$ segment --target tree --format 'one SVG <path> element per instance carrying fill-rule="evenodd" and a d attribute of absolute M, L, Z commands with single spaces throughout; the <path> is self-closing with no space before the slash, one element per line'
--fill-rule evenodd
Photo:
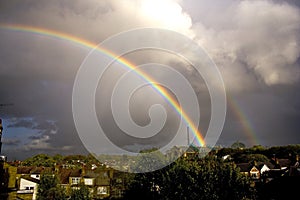
<path fill-rule="evenodd" d="M 253 193 L 250 188 L 250 181 L 247 176 L 242 175 L 236 167 L 231 163 L 221 161 L 223 160 L 207 156 L 206 158 L 195 160 L 190 160 L 180 159 L 168 168 L 163 177 L 164 182 L 161 191 L 161 195 L 166 199 L 191 199 L 204 200 L 209 199 L 216 200 L 239 199 L 248 198 L 252 197 Z"/>
<path fill-rule="evenodd" d="M 70 200 L 91 200 L 91 198 L 90 194 L 89 189 L 88 187 L 84 185 L 80 185 L 80 188 L 78 189 L 74 189 L 71 191 L 71 195 Z"/>
<path fill-rule="evenodd" d="M 33 157 L 29 158 L 25 160 L 24 160 L 22 164 L 25 166 L 38 166 L 49 167 L 53 167 L 55 162 L 55 161 L 51 156 L 44 154 L 38 154 Z"/>
<path fill-rule="evenodd" d="M 265 149 L 266 148 L 261 145 L 254 145 L 251 149 L 252 151 L 261 153 L 262 152 L 265 150 Z"/>
<path fill-rule="evenodd" d="M 125 192 L 125 199 L 140 199 L 147 200 L 154 199 L 159 200 L 157 199 L 162 199 L 160 193 L 160 189 L 162 185 L 162 177 L 163 170 L 159 170 L 151 172 L 134 174 L 133 177 L 128 176 L 129 180 L 128 184 L 127 189 Z"/>
<path fill-rule="evenodd" d="M 54 159 L 55 163 L 61 163 L 64 157 L 65 156 L 59 155 L 61 154 L 57 154 L 53 156 L 53 161 Z"/>
<path fill-rule="evenodd" d="M 256 161 L 256 162 L 260 162 L 267 163 L 269 160 L 269 158 L 262 154 L 238 154 L 240 155 L 235 155 L 234 159 L 236 163 L 250 163 Z"/>
<path fill-rule="evenodd" d="M 167 162 L 167 159 L 158 149 L 154 148 L 152 149 L 150 149 L 141 151 L 139 155 L 135 158 L 135 163 L 133 167 L 132 165 L 132 171 L 140 173 L 153 171 L 157 170 L 165 166 Z"/>
<path fill-rule="evenodd" d="M 65 200 L 67 199 L 65 194 L 63 188 L 56 186 L 58 187 L 53 187 L 51 188 L 45 192 L 44 196 L 41 196 L 37 199 L 40 200 Z"/>
<path fill-rule="evenodd" d="M 245 144 L 238 141 L 237 141 L 231 145 L 231 148 L 236 149 L 244 149 L 245 148 Z"/>
<path fill-rule="evenodd" d="M 162 196 L 164 196 L 164 199 L 198 199 L 200 186 L 198 183 L 198 177 L 201 170 L 198 164 L 193 160 L 192 162 L 186 159 L 180 158 L 174 163 L 173 163 L 167 168 L 165 173 L 163 173 L 163 181 L 161 191 Z"/>
<path fill-rule="evenodd" d="M 243 175 L 233 163 L 225 162 L 212 156 L 207 156 L 204 158 L 192 159 L 180 158 L 175 162 L 165 168 L 150 173 L 138 174 L 133 179 L 127 192 L 127 198 L 132 199 L 129 197 L 136 197 L 144 199 L 164 199 L 169 200 L 173 199 L 204 200 L 210 199 L 211 200 L 244 199 L 251 199 L 255 194 L 250 185 L 250 181 L 249 177 Z"/>
<path fill-rule="evenodd" d="M 136 162 L 132 170 L 135 172 L 137 172 L 131 180 L 129 178 L 129 185 L 127 190 L 125 194 L 125 199 L 145 199 L 143 200 L 152 199 L 161 199 L 160 194 L 160 188 L 162 185 L 162 173 L 164 173 L 164 170 L 159 168 L 164 167 L 166 163 L 166 159 L 163 154 L 159 151 L 154 148 L 153 149 L 145 150 L 141 151 L 139 156 L 136 158 Z"/>
<path fill-rule="evenodd" d="M 58 185 L 58 181 L 57 177 L 52 174 L 42 174 L 40 181 L 40 183 L 38 187 L 37 200 L 65 200 L 66 198 L 65 192 L 63 188 L 62 188 Z"/>

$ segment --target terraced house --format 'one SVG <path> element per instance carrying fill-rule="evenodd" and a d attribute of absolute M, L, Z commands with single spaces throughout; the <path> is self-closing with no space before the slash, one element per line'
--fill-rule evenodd
<path fill-rule="evenodd" d="M 37 197 L 38 186 L 39 186 L 41 177 L 45 174 L 52 174 L 58 178 L 59 185 L 64 188 L 67 196 L 70 195 L 72 190 L 78 190 L 83 185 L 87 186 L 92 199 L 103 199 L 112 198 L 117 199 L 122 197 L 124 190 L 124 181 L 122 178 L 122 172 L 119 172 L 111 168 L 104 166 L 97 167 L 93 166 L 92 168 L 82 165 L 81 167 L 64 165 L 55 165 L 55 167 L 42 167 L 26 166 L 14 167 L 5 162 L 2 162 L 2 180 L 4 186 L 0 191 L 8 191 L 0 197 L 0 199 L 16 199 L 35 200 Z"/>

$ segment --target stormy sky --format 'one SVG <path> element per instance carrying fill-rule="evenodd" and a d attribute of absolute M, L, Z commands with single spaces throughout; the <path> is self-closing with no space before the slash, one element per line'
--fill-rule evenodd
<path fill-rule="evenodd" d="M 227 98 L 227 112 L 224 127 L 217 145 L 229 146 L 236 141 L 240 141 L 250 146 L 259 144 L 265 146 L 295 144 L 299 143 L 300 117 L 300 3 L 296 0 L 265 0 L 261 1 L 221 0 L 208 1 L 204 0 L 59 0 L 0 0 L 0 104 L 10 103 L 14 105 L 0 107 L 0 115 L 4 125 L 2 154 L 7 155 L 9 159 L 22 159 L 38 153 L 60 154 L 87 153 L 86 149 L 82 143 L 75 127 L 72 111 L 72 91 L 77 72 L 91 50 L 69 41 L 41 34 L 7 28 L 8 25 L 15 25 L 38 28 L 67 34 L 97 44 L 114 35 L 132 29 L 149 27 L 169 29 L 185 35 L 202 47 L 217 66 L 224 81 Z M 206 111 L 200 118 L 205 122 L 202 129 L 206 130 L 209 116 L 209 95 L 203 96 L 199 94 L 206 89 L 201 77 L 195 75 L 189 65 L 181 60 L 167 58 L 163 53 L 146 51 L 133 53 L 126 58 L 137 64 L 142 64 L 159 61 L 173 66 L 188 79 L 201 100 L 200 109 Z M 131 116 L 137 124 L 144 126 L 149 123 L 148 109 L 154 104 L 159 103 L 168 107 L 168 104 L 149 88 L 135 93 L 130 105 Z M 112 68 L 100 82 L 97 90 L 96 103 L 100 103 L 105 100 L 117 73 Z M 165 134 L 177 128 L 178 117 L 171 109 L 165 108 L 170 114 L 164 128 Z M 107 131 L 116 131 L 111 125 L 110 115 L 106 115 L 105 105 L 97 109 L 99 120 L 103 120 Z M 158 74 L 175 82 L 169 74 Z M 122 141 L 122 145 L 127 146 L 126 141 Z"/>

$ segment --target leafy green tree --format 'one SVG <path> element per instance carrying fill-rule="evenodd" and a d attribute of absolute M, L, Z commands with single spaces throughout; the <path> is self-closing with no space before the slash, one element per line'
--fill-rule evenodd
<path fill-rule="evenodd" d="M 22 164 L 25 166 L 40 166 L 49 167 L 53 167 L 55 163 L 55 160 L 50 156 L 46 154 L 38 154 L 33 157 L 29 158 L 25 160 L 24 160 Z"/>
<path fill-rule="evenodd" d="M 236 149 L 244 149 L 245 148 L 245 144 L 238 141 L 234 142 L 231 146 L 231 148 Z"/>
<path fill-rule="evenodd" d="M 125 199 L 141 199 L 145 200 L 156 199 L 162 199 L 160 192 L 161 185 L 163 184 L 162 179 L 163 175 L 162 177 L 163 170 L 159 170 L 155 171 L 146 173 L 142 173 L 134 174 L 131 178 L 128 183 L 127 189 L 125 192 Z"/>
<path fill-rule="evenodd" d="M 199 190 L 198 177 L 201 170 L 199 165 L 195 162 L 180 158 L 174 163 L 167 168 L 165 173 L 163 173 L 163 180 L 161 191 L 162 196 L 164 196 L 164 199 L 182 199 L 180 200 L 189 199 L 197 199 L 199 194 Z"/>
<path fill-rule="evenodd" d="M 196 160 L 190 160 L 180 159 L 169 168 L 164 175 L 164 181 L 161 194 L 165 199 L 179 199 L 216 200 L 239 199 L 248 198 L 252 197 L 253 193 L 250 186 L 250 181 L 247 176 L 242 175 L 236 167 L 232 163 L 224 162 L 214 157 L 205 157 L 207 158 Z"/>
<path fill-rule="evenodd" d="M 41 196 L 37 199 L 40 200 L 65 200 L 67 199 L 65 194 L 63 188 L 61 188 L 57 186 L 57 187 L 50 188 L 47 192 L 46 191 L 43 197 Z"/>
<path fill-rule="evenodd" d="M 251 149 L 256 152 L 263 152 L 265 149 L 266 148 L 261 145 L 254 145 Z"/>
<path fill-rule="evenodd" d="M 53 156 L 53 161 L 54 159 L 55 163 L 61 163 L 64 157 L 65 156 L 59 155 L 61 154 L 57 154 Z"/>
<path fill-rule="evenodd" d="M 125 195 L 126 199 L 145 199 L 143 200 L 152 199 L 161 199 L 160 194 L 160 188 L 162 184 L 162 173 L 164 173 L 164 170 L 160 169 L 163 166 L 165 166 L 166 159 L 163 154 L 154 148 L 152 149 L 141 151 L 140 155 L 136 158 L 136 162 L 133 168 L 133 172 L 140 172 L 135 174 L 133 178 L 129 180 L 129 185 Z M 152 172 L 142 173 L 146 171 L 150 171 Z"/>
<path fill-rule="evenodd" d="M 174 199 L 185 200 L 226 200 L 231 199 L 235 200 L 246 199 L 253 199 L 255 194 L 250 185 L 250 181 L 249 177 L 243 175 L 233 163 L 225 162 L 212 156 L 207 156 L 206 158 L 192 159 L 180 158 L 175 162 L 163 169 L 149 173 L 139 174 L 136 175 L 131 183 L 127 193 L 128 194 L 127 198 L 134 197 L 145 199 L 164 199 L 169 200 Z"/>
<path fill-rule="evenodd" d="M 154 148 L 153 149 L 145 150 L 141 151 L 140 154 L 136 157 L 136 161 L 134 166 L 132 166 L 132 170 L 135 172 L 139 172 L 140 173 L 144 172 L 153 171 L 161 168 L 164 167 L 167 161 L 167 159 L 158 149 Z"/>
<path fill-rule="evenodd" d="M 237 149 L 227 148 L 221 148 L 223 149 L 219 149 L 216 153 L 216 154 L 218 157 L 222 157 L 228 155 L 232 155 L 237 152 Z"/>
<path fill-rule="evenodd" d="M 64 157 L 63 160 L 64 162 L 71 163 L 77 163 L 78 161 L 82 161 L 86 160 L 86 156 L 82 155 L 68 155 Z"/>
<path fill-rule="evenodd" d="M 270 147 L 270 148 L 266 150 L 265 155 L 267 155 L 269 157 L 273 157 L 274 155 L 279 158 L 289 158 L 291 154 L 292 156 L 299 155 L 300 155 L 300 145 L 298 144 L 296 145 L 278 146 Z"/>
<path fill-rule="evenodd" d="M 71 195 L 70 200 L 91 200 L 91 196 L 89 190 L 89 188 L 88 187 L 84 185 L 80 185 L 80 188 L 78 189 L 74 189 L 71 191 Z"/>
<path fill-rule="evenodd" d="M 62 188 L 58 185 L 58 181 L 57 177 L 52 174 L 42 174 L 40 181 L 40 183 L 38 187 L 37 200 L 65 200 L 66 198 L 65 192 L 63 188 Z"/>
<path fill-rule="evenodd" d="M 262 154 L 239 154 L 237 157 L 237 154 L 234 158 L 235 162 L 238 163 L 250 163 L 255 161 L 258 162 L 262 162 L 267 163 L 269 160 L 269 158 Z"/>

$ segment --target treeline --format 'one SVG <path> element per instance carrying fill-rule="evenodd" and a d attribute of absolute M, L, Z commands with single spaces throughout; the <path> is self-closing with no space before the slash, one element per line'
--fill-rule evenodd
<path fill-rule="evenodd" d="M 244 144 L 240 142 L 235 142 L 231 147 L 223 148 L 215 148 L 209 153 L 215 155 L 220 158 L 227 155 L 230 155 L 232 160 L 237 163 L 250 162 L 254 160 L 261 162 L 266 162 L 274 157 L 284 159 L 284 158 L 294 160 L 297 155 L 300 155 L 300 144 L 281 146 L 266 147 L 259 145 L 254 146 L 246 149 Z M 23 166 L 37 166 L 52 167 L 56 164 L 63 163 L 78 165 L 82 162 L 88 165 L 95 164 L 101 164 L 99 160 L 95 158 L 92 154 L 84 155 L 67 155 L 65 156 L 57 154 L 52 156 L 45 154 L 39 154 L 32 157 L 25 159 L 22 163 Z M 130 156 L 124 155 L 117 155 L 113 156 L 108 154 L 107 157 L 111 159 L 113 157 L 117 161 L 125 162 L 131 159 Z M 100 160 L 105 160 L 105 155 L 99 155 Z"/>
<path fill-rule="evenodd" d="M 223 148 L 216 150 L 214 150 L 214 152 L 218 157 L 222 157 L 228 155 L 230 155 L 233 160 L 237 163 L 248 162 L 255 160 L 257 161 L 266 162 L 272 158 L 276 158 L 285 159 L 295 160 L 296 156 L 300 154 L 300 144 L 298 144 L 282 146 L 264 147 L 260 145 L 257 145 L 250 148 L 244 148 L 244 147 L 243 143 L 236 142 L 229 148 Z"/>
<path fill-rule="evenodd" d="M 21 165 L 24 166 L 34 166 L 41 167 L 39 166 L 48 167 L 54 167 L 55 164 L 65 163 L 66 164 L 71 164 L 75 166 L 81 166 L 81 163 L 83 163 L 87 165 L 96 164 L 100 164 L 100 163 L 92 154 L 84 155 L 68 155 L 64 156 L 59 154 L 57 154 L 53 156 L 46 154 L 39 154 L 32 157 L 28 158 L 21 162 Z"/>

